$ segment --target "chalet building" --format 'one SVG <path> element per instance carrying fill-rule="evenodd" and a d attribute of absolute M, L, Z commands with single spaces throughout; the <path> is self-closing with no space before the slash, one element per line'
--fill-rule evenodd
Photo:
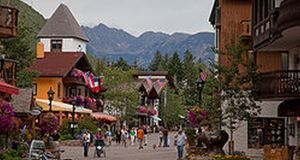
<path fill-rule="evenodd" d="M 164 87 L 168 84 L 169 80 L 168 72 L 166 71 L 154 71 L 156 72 L 148 71 L 140 71 L 133 75 L 136 80 L 137 80 L 138 84 L 136 88 L 138 89 L 139 93 L 139 105 L 137 108 L 137 115 L 139 118 L 139 125 L 141 125 L 146 124 L 151 126 L 155 125 L 159 125 L 161 118 L 159 118 L 159 106 L 160 106 L 164 103 L 166 103 L 166 92 L 163 92 Z"/>
<path fill-rule="evenodd" d="M 80 101 L 82 101 L 81 105 L 90 109 L 82 108 L 82 110 L 76 108 L 76 112 L 83 113 L 91 113 L 91 109 L 94 111 L 102 111 L 103 102 L 98 96 L 97 100 L 91 97 L 91 89 L 94 89 L 91 83 L 91 81 L 100 83 L 98 78 L 93 75 L 94 73 L 86 55 L 86 45 L 88 42 L 88 38 L 81 29 L 71 12 L 66 5 L 61 4 L 44 26 L 38 35 L 39 43 L 37 44 L 36 59 L 31 68 L 38 73 L 38 77 L 34 78 L 34 91 L 33 91 L 37 104 L 43 107 L 44 111 L 49 110 L 48 103 L 48 92 L 51 87 L 54 92 L 54 103 L 55 109 L 53 110 L 60 113 L 64 111 L 63 107 L 75 97 L 81 97 Z M 72 108 L 69 107 L 68 112 L 72 112 Z M 98 93 L 100 89 L 96 91 Z M 65 117 L 65 114 L 61 115 Z"/>
<path fill-rule="evenodd" d="M 250 1 L 238 0 L 215 0 L 215 2 L 209 20 L 215 29 L 216 33 L 216 50 L 220 52 L 224 51 L 226 46 L 232 42 L 236 43 L 241 40 L 249 46 L 248 52 L 244 53 L 247 58 L 253 58 L 259 67 L 259 71 L 262 79 L 259 98 L 262 102 L 257 102 L 262 108 L 261 114 L 257 117 L 250 120 L 242 124 L 240 128 L 234 133 L 235 151 L 243 151 L 252 156 L 261 155 L 262 149 L 264 145 L 269 144 L 273 147 L 287 144 L 291 146 L 300 146 L 300 139 L 299 135 L 300 131 L 300 109 L 299 78 L 300 47 L 299 49 L 300 40 L 299 36 L 300 30 L 300 1 L 296 0 L 254 0 Z M 220 55 L 216 57 L 216 62 L 222 64 L 226 65 L 227 61 L 226 57 Z"/>

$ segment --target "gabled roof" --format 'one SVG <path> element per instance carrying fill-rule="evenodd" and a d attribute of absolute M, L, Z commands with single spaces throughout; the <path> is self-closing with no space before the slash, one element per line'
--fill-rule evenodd
<path fill-rule="evenodd" d="M 213 7 L 210 14 L 209 21 L 211 24 L 212 25 L 214 26 L 215 25 L 216 15 L 216 10 L 219 5 L 219 0 L 215 0 L 213 6 Z"/>
<path fill-rule="evenodd" d="M 31 88 L 27 88 L 25 89 L 20 89 L 20 94 L 16 95 L 12 95 L 12 100 L 11 102 L 14 108 L 14 112 L 19 113 L 30 113 L 30 109 L 32 101 L 32 90 Z"/>
<path fill-rule="evenodd" d="M 44 58 L 40 59 L 36 59 L 31 67 L 31 70 L 38 72 L 40 77 L 64 77 L 74 68 L 84 69 L 88 69 L 92 70 L 92 69 L 87 59 L 86 55 L 82 52 L 46 52 Z M 81 61 L 81 62 L 85 64 L 77 64 Z"/>
<path fill-rule="evenodd" d="M 40 38 L 77 38 L 87 42 L 89 41 L 88 38 L 83 31 L 82 31 L 80 26 L 71 12 L 67 6 L 63 4 L 61 4 L 56 10 L 49 20 L 48 18 L 46 23 L 43 27 L 39 33 L 37 37 Z"/>

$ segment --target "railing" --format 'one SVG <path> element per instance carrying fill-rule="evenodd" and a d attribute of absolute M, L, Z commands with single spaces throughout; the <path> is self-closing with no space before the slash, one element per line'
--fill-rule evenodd
<path fill-rule="evenodd" d="M 287 71 L 278 71 L 263 73 L 261 75 L 260 97 L 262 99 L 276 99 L 280 100 L 296 98 L 300 98 L 300 70 L 289 70 Z"/>
<path fill-rule="evenodd" d="M 0 6 L 0 37 L 3 38 L 15 37 L 17 33 L 17 24 L 18 10 L 15 8 L 10 7 L 6 6 Z"/>
<path fill-rule="evenodd" d="M 63 80 L 64 83 L 67 84 L 84 85 L 85 85 L 85 83 L 82 77 L 65 77 Z"/>

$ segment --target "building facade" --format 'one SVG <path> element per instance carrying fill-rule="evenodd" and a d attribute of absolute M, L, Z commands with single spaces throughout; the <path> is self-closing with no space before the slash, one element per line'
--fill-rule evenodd
<path fill-rule="evenodd" d="M 246 43 L 249 45 L 249 50 L 242 54 L 247 58 L 253 57 L 261 73 L 260 100 L 257 104 L 261 106 L 262 110 L 259 116 L 248 121 L 240 124 L 240 128 L 234 133 L 235 151 L 243 151 L 251 155 L 261 155 L 262 149 L 264 145 L 269 144 L 273 147 L 287 144 L 291 146 L 298 146 L 299 140 L 298 135 L 299 131 L 298 117 L 300 112 L 296 110 L 299 106 L 298 82 L 299 78 L 298 63 L 299 46 L 300 42 L 299 36 L 299 22 L 300 18 L 299 1 L 295 0 L 251 0 L 247 1 L 239 0 L 216 0 L 211 13 L 210 21 L 216 31 L 216 48 L 217 52 L 221 52 L 226 49 L 226 45 L 239 42 L 247 39 Z M 225 56 L 220 55 L 216 58 L 218 63 L 224 65 L 228 62 Z"/>

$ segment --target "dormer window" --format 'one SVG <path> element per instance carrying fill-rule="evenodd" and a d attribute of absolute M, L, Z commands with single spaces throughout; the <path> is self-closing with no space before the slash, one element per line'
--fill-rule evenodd
<path fill-rule="evenodd" d="M 51 40 L 51 52 L 62 52 L 62 40 L 61 39 L 59 40 Z"/>

